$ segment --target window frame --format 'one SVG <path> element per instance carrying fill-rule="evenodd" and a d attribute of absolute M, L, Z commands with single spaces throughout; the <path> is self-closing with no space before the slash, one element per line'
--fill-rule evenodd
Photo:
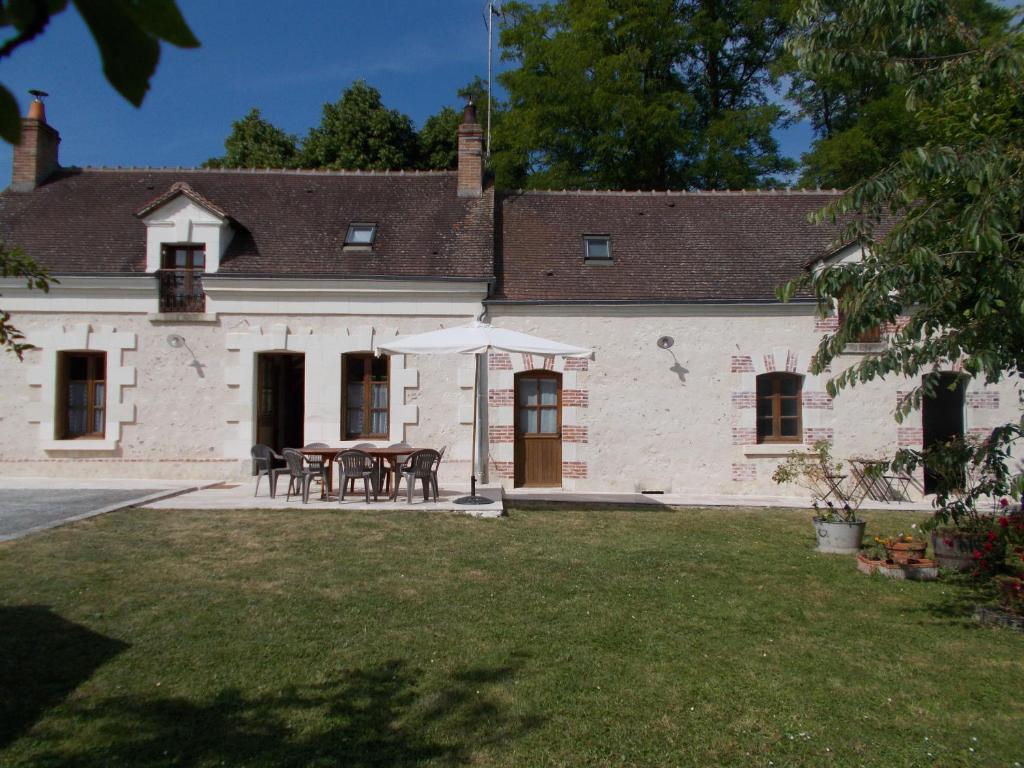
<path fill-rule="evenodd" d="M 378 358 L 371 352 L 352 352 L 341 355 L 341 372 L 342 376 L 341 389 L 341 427 L 340 431 L 342 440 L 384 440 L 389 439 L 391 424 L 391 375 L 390 356 L 384 355 Z M 363 414 L 364 432 L 357 434 L 350 434 L 348 429 L 349 395 L 349 373 L 348 362 L 353 359 L 361 359 L 363 363 L 363 389 L 361 409 Z M 384 381 L 387 393 L 387 404 L 385 408 L 374 408 L 372 401 L 372 365 L 375 360 L 383 360 L 386 367 L 386 376 Z M 374 412 L 382 412 L 386 413 L 387 433 L 371 433 L 364 431 L 368 425 L 372 425 Z"/>
<path fill-rule="evenodd" d="M 527 439 L 544 438 L 561 438 L 562 430 L 562 381 L 561 376 L 553 372 L 545 370 L 525 372 L 516 377 L 514 392 L 514 429 L 517 436 Z M 542 403 L 540 388 L 542 381 L 555 381 L 556 395 L 554 404 L 546 404 Z M 532 383 L 537 395 L 537 402 L 533 405 L 519 402 L 521 387 L 526 382 Z M 542 411 L 553 411 L 555 415 L 555 429 L 551 432 L 541 431 L 542 417 Z M 535 432 L 521 429 L 520 414 L 522 410 L 527 411 L 536 428 Z"/>
<path fill-rule="evenodd" d="M 57 361 L 57 371 L 58 387 L 57 398 L 56 440 L 96 440 L 105 439 L 108 389 L 107 384 L 107 351 L 85 350 L 59 350 Z M 85 410 L 86 415 L 85 422 L 90 431 L 75 434 L 70 433 L 71 413 L 70 384 L 74 382 L 84 381 L 86 385 Z M 70 376 L 71 359 L 75 357 L 86 358 L 86 378 L 72 380 Z M 96 406 L 96 385 L 103 385 L 103 405 Z M 102 361 L 103 377 L 96 376 L 97 361 Z M 102 427 L 97 431 L 92 428 L 98 416 Z"/>
<path fill-rule="evenodd" d="M 611 263 L 613 260 L 612 239 L 611 235 L 601 234 L 586 234 L 582 235 L 584 263 Z M 592 256 L 590 253 L 590 245 L 597 242 L 604 242 L 607 247 L 607 256 Z"/>
<path fill-rule="evenodd" d="M 378 227 L 377 223 L 363 222 L 351 222 L 348 227 L 343 245 L 350 248 L 372 248 L 375 244 Z M 368 241 L 362 242 L 353 239 L 354 231 L 368 228 L 370 231 L 370 236 Z"/>
<path fill-rule="evenodd" d="M 803 442 L 802 411 L 802 389 L 804 378 L 801 374 L 775 371 L 756 376 L 755 393 L 755 412 L 757 444 L 789 443 L 798 444 Z M 762 400 L 771 403 L 772 429 L 770 434 L 763 433 L 760 407 Z M 782 416 L 782 403 L 783 399 L 796 401 L 796 416 Z M 796 421 L 796 435 L 785 435 L 781 432 L 783 419 Z M 796 381 L 797 387 L 795 395 L 782 395 L 781 384 L 788 380 Z M 772 393 L 762 396 L 759 384 L 764 380 L 772 384 Z"/>

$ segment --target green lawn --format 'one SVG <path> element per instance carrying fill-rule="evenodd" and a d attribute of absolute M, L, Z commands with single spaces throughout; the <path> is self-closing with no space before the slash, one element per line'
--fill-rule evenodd
<path fill-rule="evenodd" d="M 124 511 L 0 546 L 0 766 L 449 766 L 1013 766 L 1024 761 L 1024 635 L 976 626 L 967 613 L 973 597 L 965 583 L 901 584 L 856 573 L 852 557 L 816 555 L 807 512 L 771 510 L 604 511 L 518 511 L 502 521 L 407 513 L 356 513 L 312 510 L 224 512 Z M 918 517 L 870 515 L 870 533 L 896 533 Z"/>

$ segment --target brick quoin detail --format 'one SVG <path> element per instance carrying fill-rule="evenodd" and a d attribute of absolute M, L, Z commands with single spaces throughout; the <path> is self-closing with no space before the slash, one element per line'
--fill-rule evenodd
<path fill-rule="evenodd" d="M 586 408 L 589 404 L 589 391 L 580 389 L 564 389 L 562 392 L 562 405 L 565 407 L 575 407 Z"/>
<path fill-rule="evenodd" d="M 732 445 L 747 445 L 756 443 L 757 436 L 755 428 L 732 427 Z"/>
<path fill-rule="evenodd" d="M 981 440 L 985 440 L 991 435 L 992 429 L 984 427 L 975 427 L 967 429 L 967 435 L 970 437 Z"/>
<path fill-rule="evenodd" d="M 562 441 L 570 443 L 580 443 L 584 444 L 588 443 L 588 428 L 584 426 L 579 426 L 567 425 L 562 427 Z"/>
<path fill-rule="evenodd" d="M 752 463 L 732 463 L 731 468 L 732 480 L 735 482 L 752 481 L 756 479 L 756 465 Z"/>
<path fill-rule="evenodd" d="M 510 425 L 489 425 L 488 430 L 488 439 L 489 443 L 510 443 L 514 442 L 514 427 Z"/>
<path fill-rule="evenodd" d="M 741 391 L 731 393 L 732 405 L 734 409 L 747 409 L 756 407 L 756 393 L 748 391 Z"/>
<path fill-rule="evenodd" d="M 893 323 L 886 323 L 882 324 L 881 328 L 884 335 L 891 336 L 903 329 L 909 322 L 909 316 L 901 316 Z"/>
<path fill-rule="evenodd" d="M 564 371 L 589 371 L 589 359 L 585 358 L 567 358 L 565 362 Z"/>
<path fill-rule="evenodd" d="M 512 370 L 511 356 L 507 353 L 493 353 L 489 355 L 488 366 L 488 370 Z"/>
<path fill-rule="evenodd" d="M 554 370 L 554 358 L 549 357 L 544 359 L 544 369 L 550 371 Z"/>
<path fill-rule="evenodd" d="M 815 318 L 814 329 L 815 333 L 834 333 L 838 331 L 839 323 L 837 315 L 831 315 L 828 317 L 823 318 L 819 317 Z"/>
<path fill-rule="evenodd" d="M 752 360 L 751 356 L 739 356 L 735 355 L 731 357 L 731 372 L 736 373 L 750 373 L 754 372 Z"/>
<path fill-rule="evenodd" d="M 796 372 L 797 366 L 797 357 L 795 353 L 790 350 L 787 354 L 786 366 L 786 370 L 790 372 Z"/>
<path fill-rule="evenodd" d="M 802 393 L 802 406 L 809 409 L 822 409 L 833 410 L 833 400 L 826 392 L 808 391 Z"/>
<path fill-rule="evenodd" d="M 488 404 L 493 407 L 506 406 L 514 406 L 514 389 L 490 389 L 488 393 Z"/>
<path fill-rule="evenodd" d="M 491 465 L 495 473 L 499 476 L 505 479 L 514 479 L 514 462 L 492 461 Z"/>
<path fill-rule="evenodd" d="M 562 474 L 563 478 L 579 479 L 583 479 L 587 478 L 587 462 L 572 461 L 570 462 L 562 462 Z"/>
<path fill-rule="evenodd" d="M 981 391 L 979 392 L 969 392 L 966 396 L 966 400 L 968 407 L 976 409 L 998 409 L 1000 402 L 998 391 Z"/>
<path fill-rule="evenodd" d="M 823 440 L 831 443 L 834 439 L 834 429 L 825 427 L 826 428 L 804 428 L 804 442 L 810 444 Z"/>
<path fill-rule="evenodd" d="M 776 362 L 773 354 L 765 354 L 763 357 L 765 371 L 770 372 L 774 372 L 776 369 Z"/>
<path fill-rule="evenodd" d="M 900 447 L 923 445 L 923 428 L 917 427 L 899 427 L 897 430 L 897 445 Z"/>
<path fill-rule="evenodd" d="M 527 370 L 531 370 L 535 369 L 533 356 L 530 354 L 522 354 L 523 359 L 524 369 Z"/>

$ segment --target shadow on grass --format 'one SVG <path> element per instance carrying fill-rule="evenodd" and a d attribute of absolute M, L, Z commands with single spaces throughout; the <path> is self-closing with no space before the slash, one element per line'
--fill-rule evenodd
<path fill-rule="evenodd" d="M 127 648 L 128 644 L 96 633 L 83 626 L 66 620 L 44 605 L 0 607 L 0 749 L 30 728 L 46 711 L 59 704 L 79 685 L 91 676 L 98 667 Z"/>
<path fill-rule="evenodd" d="M 433 687 L 422 683 L 422 675 L 398 659 L 369 668 L 345 670 L 322 684 L 290 687 L 254 695 L 234 689 L 223 690 L 214 699 L 201 702 L 183 698 L 119 697 L 100 701 L 70 713 L 71 727 L 97 731 L 92 746 L 52 745 L 49 752 L 34 757 L 32 764 L 51 767 L 128 765 L 137 766 L 190 766 L 225 765 L 394 767 L 423 765 L 459 765 L 474 762 L 474 754 L 490 746 L 510 741 L 541 725 L 543 718 L 510 714 L 491 688 L 511 679 L 522 664 L 517 657 L 500 667 L 476 667 L 457 672 L 443 685 Z M 97 750 L 95 741 L 108 745 Z"/>
<path fill-rule="evenodd" d="M 979 629 L 983 626 L 973 617 L 977 606 L 995 603 L 995 592 L 991 585 L 976 581 L 967 575 L 943 572 L 940 582 L 931 585 L 931 599 L 916 606 L 915 610 L 925 613 L 936 623 L 970 629 Z"/>

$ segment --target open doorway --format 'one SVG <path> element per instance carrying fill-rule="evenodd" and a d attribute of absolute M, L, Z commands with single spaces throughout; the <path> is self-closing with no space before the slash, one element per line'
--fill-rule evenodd
<path fill-rule="evenodd" d="M 286 447 L 295 448 L 304 445 L 304 355 L 296 353 L 259 353 L 257 357 L 256 442 L 267 445 L 279 452 Z"/>
<path fill-rule="evenodd" d="M 925 450 L 936 444 L 963 437 L 965 425 L 964 413 L 965 409 L 965 376 L 955 373 L 942 373 L 934 396 L 922 398 L 923 447 Z M 926 468 L 924 479 L 924 494 L 936 493 L 941 488 L 941 479 L 931 473 Z"/>

